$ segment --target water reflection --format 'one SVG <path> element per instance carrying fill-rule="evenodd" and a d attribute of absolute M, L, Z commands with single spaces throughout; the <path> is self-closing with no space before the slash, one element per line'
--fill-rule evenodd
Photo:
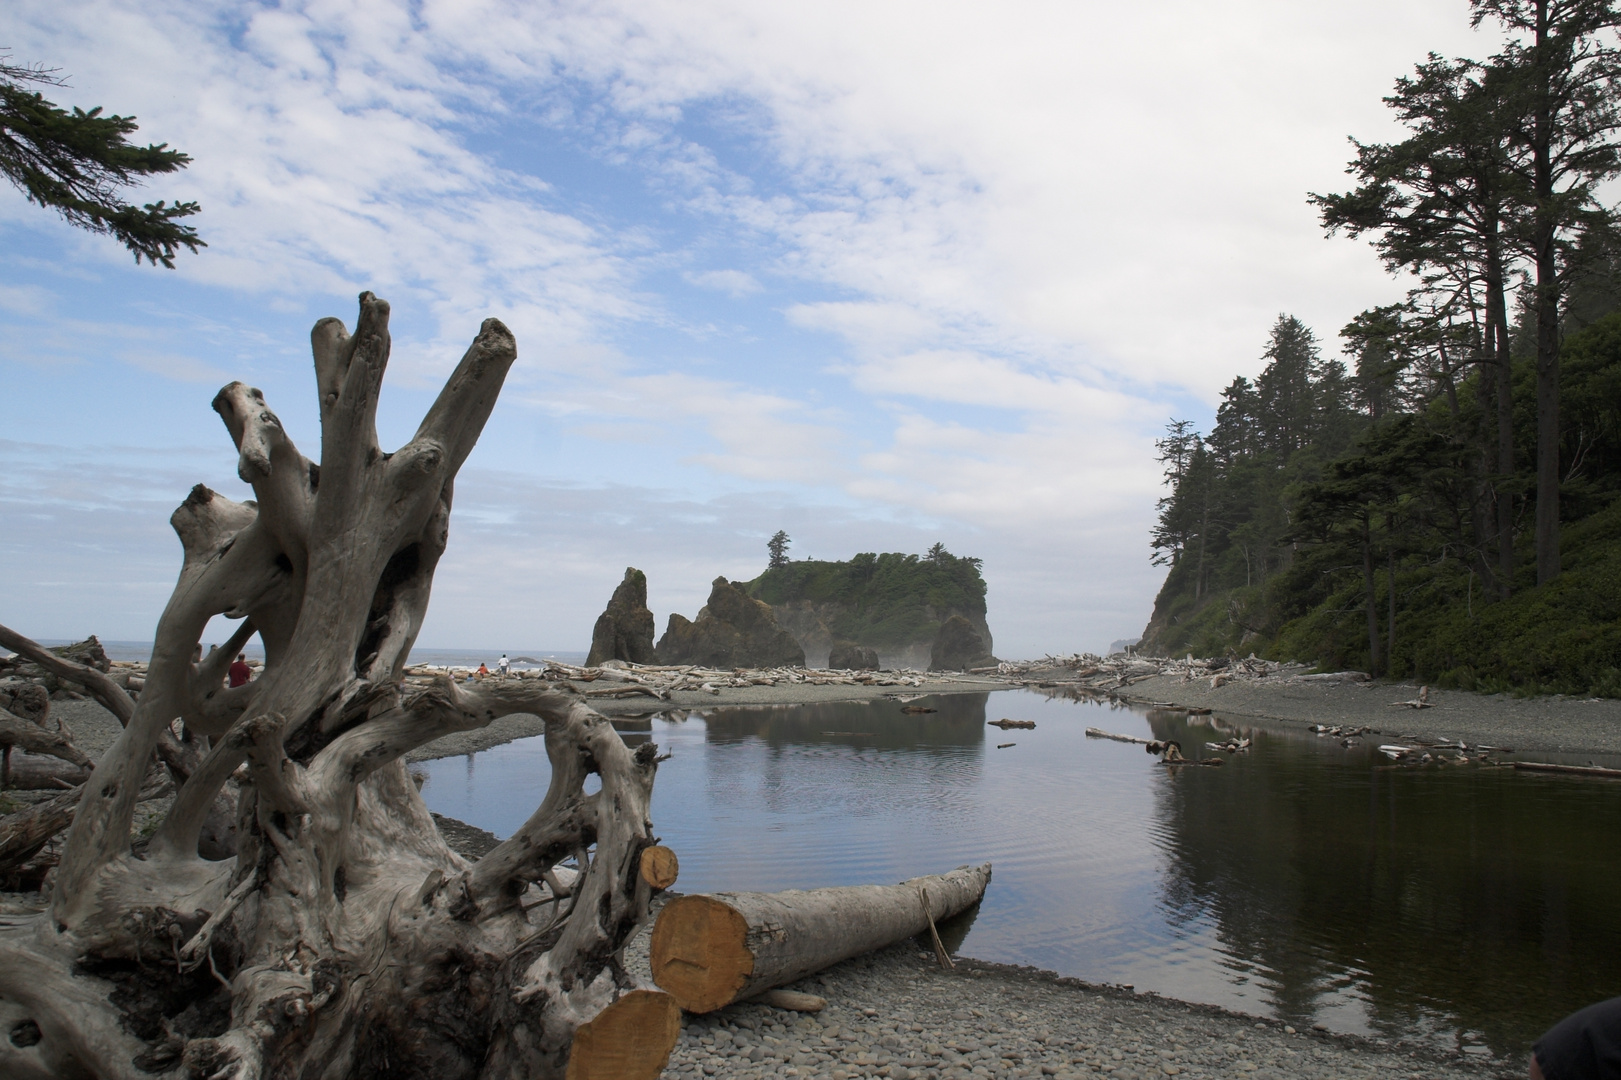
<path fill-rule="evenodd" d="M 978 916 L 957 927 L 968 955 L 1050 968 L 1091 979 L 1342 1030 L 1431 1038 L 1516 1057 L 1547 1024 L 1580 1005 L 1621 992 L 1621 924 L 1614 917 L 1621 875 L 1609 854 L 1621 783 L 1475 769 L 1389 770 L 1373 751 L 1270 726 L 1242 726 L 1018 691 L 922 699 L 935 713 L 906 715 L 899 701 L 663 714 L 615 723 L 628 741 L 654 740 L 674 756 L 661 766 L 652 811 L 659 833 L 682 857 L 681 890 L 774 889 L 889 881 L 990 859 L 996 875 Z M 424 793 L 433 809 L 506 835 L 534 809 L 549 771 L 537 738 L 465 758 L 427 763 Z M 1166 770 L 1137 746 L 1084 738 L 1086 726 L 1179 740 L 1192 757 L 1224 729 L 1253 737 L 1254 750 L 1215 769 Z M 1038 721 L 1037 729 L 1002 732 L 985 724 L 1002 716 Z"/>
<path fill-rule="evenodd" d="M 1423 1032 L 1506 1055 L 1519 1053 L 1551 1022 L 1577 1006 L 1614 995 L 1621 986 L 1621 929 L 1615 918 L 1621 872 L 1604 839 L 1621 807 L 1621 784 L 1478 768 L 1414 769 L 1390 767 L 1368 747 L 1344 750 L 1331 740 L 1262 729 L 1254 732 L 1255 750 L 1222 770 L 1187 770 L 1162 785 L 1155 812 L 1167 858 L 1164 900 L 1168 915 L 1197 909 L 1212 913 L 1230 970 L 1258 980 L 1278 1017 L 1349 1027 L 1360 1021 L 1389 1036 Z M 1204 730 L 1156 715 L 1151 724 L 1159 735 L 1202 744 Z"/>

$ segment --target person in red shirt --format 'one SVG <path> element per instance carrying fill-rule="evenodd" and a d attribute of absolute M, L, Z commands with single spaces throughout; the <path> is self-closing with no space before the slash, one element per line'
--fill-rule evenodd
<path fill-rule="evenodd" d="M 244 653 L 240 653 L 228 669 L 228 678 L 229 686 L 233 688 L 247 684 L 252 679 L 251 670 L 246 662 Z"/>

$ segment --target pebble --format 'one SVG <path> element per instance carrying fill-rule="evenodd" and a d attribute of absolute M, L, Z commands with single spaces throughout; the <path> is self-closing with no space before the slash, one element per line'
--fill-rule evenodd
<path fill-rule="evenodd" d="M 1239 1077 L 1249 1079 L 1523 1077 L 1523 1069 L 1504 1062 L 1448 1057 L 1430 1050 L 1308 1031 L 1166 999 L 1058 979 L 1050 974 L 963 960 L 954 973 L 940 970 L 930 956 L 905 943 L 846 963 L 790 987 L 827 998 L 828 1008 L 813 1016 L 742 1003 L 705 1016 L 684 1015 L 682 1033 L 662 1076 L 678 1080 L 714 1077 L 730 1080 L 853 1080 L 872 1076 L 897 1080 L 1013 1080 L 1017 1078 L 1148 1080 Z M 647 978 L 645 933 L 626 950 L 627 966 L 643 979 Z"/>

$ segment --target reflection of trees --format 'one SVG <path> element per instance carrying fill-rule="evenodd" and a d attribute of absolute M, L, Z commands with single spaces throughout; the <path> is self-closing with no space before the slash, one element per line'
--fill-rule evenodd
<path fill-rule="evenodd" d="M 907 813 L 949 813 L 976 797 L 986 732 L 986 693 L 934 696 L 911 703 L 938 711 L 919 715 L 903 714 L 900 703 L 890 700 L 770 707 L 726 707 L 707 712 L 705 719 L 710 798 L 745 806 L 759 799 L 766 811 L 779 814 L 830 811 L 857 816 L 899 812 L 905 804 L 913 804 Z"/>
<path fill-rule="evenodd" d="M 706 742 L 717 743 L 757 737 L 773 747 L 788 745 L 822 745 L 909 750 L 926 753 L 944 749 L 959 754 L 963 748 L 983 749 L 988 692 L 929 696 L 909 704 L 938 710 L 927 714 L 903 714 L 897 701 L 839 702 L 778 707 L 720 707 L 705 714 Z"/>
<path fill-rule="evenodd" d="M 1521 1054 L 1541 1031 L 1570 1010 L 1615 994 L 1621 981 L 1621 936 L 1615 904 L 1621 893 L 1621 864 L 1613 856 L 1614 824 L 1621 806 L 1621 784 L 1526 776 L 1492 768 L 1379 769 L 1370 750 L 1343 752 L 1331 742 L 1259 732 L 1254 752 L 1219 770 L 1182 770 L 1161 786 L 1156 813 L 1169 864 L 1164 901 L 1176 913 L 1208 912 L 1228 954 L 1268 972 L 1275 1007 L 1282 1018 L 1307 1020 L 1330 988 L 1356 982 L 1375 1027 L 1396 1036 L 1442 1023 L 1481 1034 L 1498 1054 Z M 1200 748 L 1209 730 L 1157 713 L 1151 720 L 1156 734 Z"/>

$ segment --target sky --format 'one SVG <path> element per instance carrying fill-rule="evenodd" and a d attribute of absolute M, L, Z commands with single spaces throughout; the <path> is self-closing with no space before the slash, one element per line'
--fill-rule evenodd
<path fill-rule="evenodd" d="M 764 569 L 767 537 L 786 529 L 794 559 L 946 547 L 982 559 L 998 656 L 1098 650 L 1142 632 L 1163 577 L 1147 546 L 1161 480 L 1152 442 L 1172 416 L 1208 429 L 1221 386 L 1259 370 L 1268 330 L 1281 312 L 1300 316 L 1335 354 L 1338 329 L 1363 308 L 1401 297 L 1366 244 L 1324 237 L 1305 194 L 1345 189 L 1350 135 L 1372 142 L 1400 137 L 1380 98 L 1428 52 L 1485 58 L 1497 42 L 1469 26 L 1466 0 L 1004 3 L 455 0 L 117 3 L 9 0 L 0 16 L 0 46 L 69 78 L 52 100 L 139 117 L 140 137 L 188 152 L 194 164 L 136 197 L 198 200 L 205 250 L 169 270 L 136 264 L 113 240 L 77 231 L 0 184 L 0 621 L 34 637 L 149 640 L 181 562 L 167 518 L 195 482 L 246 499 L 229 437 L 208 403 L 236 378 L 260 388 L 306 455 L 320 451 L 308 334 L 315 319 L 334 314 L 352 326 L 361 289 L 391 301 L 393 352 L 378 419 L 385 450 L 405 442 L 485 316 L 498 316 L 516 333 L 520 358 L 457 487 L 450 538 L 419 645 L 430 648 L 579 651 L 626 566 L 643 568 L 660 630 L 672 611 L 694 617 L 716 575 L 745 581 Z"/>

